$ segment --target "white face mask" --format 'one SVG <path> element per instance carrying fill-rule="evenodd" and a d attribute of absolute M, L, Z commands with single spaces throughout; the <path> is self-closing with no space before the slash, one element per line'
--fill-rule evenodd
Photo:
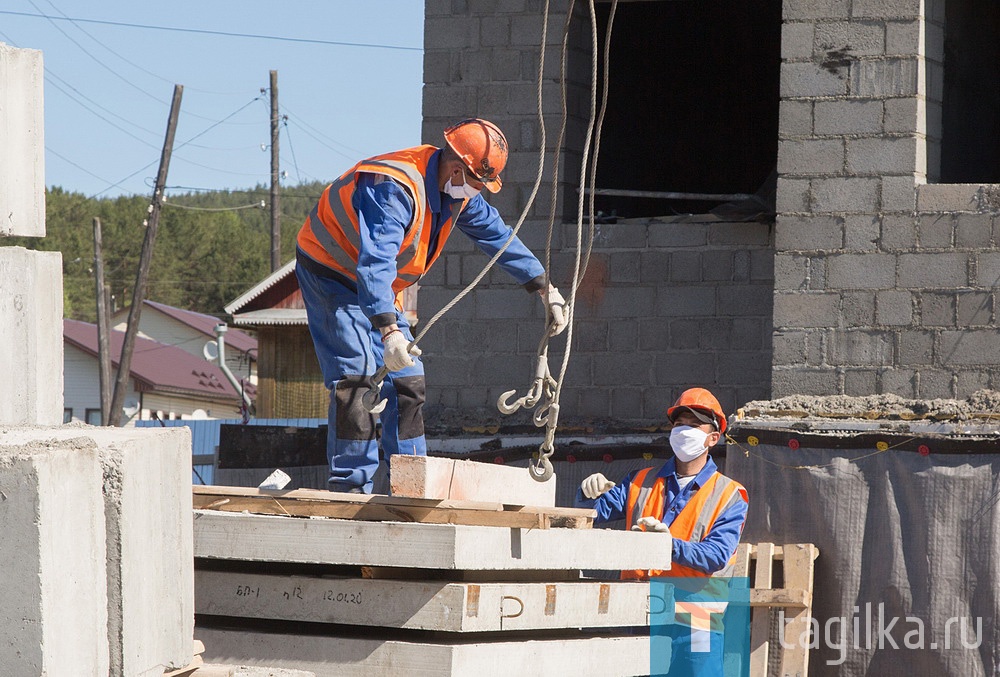
<path fill-rule="evenodd" d="M 481 191 L 472 188 L 468 182 L 467 177 L 463 170 L 463 177 L 464 181 L 463 185 L 457 186 L 453 185 L 450 177 L 444 187 L 444 192 L 454 199 L 465 199 L 470 200 L 478 195 Z"/>
<path fill-rule="evenodd" d="M 670 445 L 678 460 L 685 462 L 693 461 L 707 451 L 706 442 L 709 434 L 695 427 L 680 425 L 673 428 L 670 435 Z"/>

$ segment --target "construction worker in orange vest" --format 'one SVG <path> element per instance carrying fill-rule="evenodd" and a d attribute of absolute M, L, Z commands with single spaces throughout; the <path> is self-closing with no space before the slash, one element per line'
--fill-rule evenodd
<path fill-rule="evenodd" d="M 629 474 L 617 485 L 600 473 L 592 474 L 582 482 L 577 498 L 577 506 L 597 509 L 597 523 L 623 519 L 631 530 L 657 532 L 672 540 L 672 562 L 669 570 L 622 571 L 622 579 L 647 580 L 652 577 L 670 577 L 677 590 L 703 591 L 711 577 L 730 575 L 748 507 L 748 496 L 743 486 L 720 473 L 708 452 L 726 431 L 727 421 L 718 400 L 705 388 L 692 388 L 683 392 L 666 413 L 672 424 L 670 444 L 675 456 L 659 468 L 646 468 Z M 679 677 L 723 676 L 723 623 L 721 615 L 713 614 L 709 620 L 714 639 L 698 645 L 692 638 L 695 623 L 678 604 L 675 620 L 651 629 L 651 633 L 666 639 L 670 647 L 669 652 L 651 651 L 651 672 Z M 675 603 L 684 599 L 674 591 Z M 670 664 L 660 665 L 657 660 L 662 658 Z"/>
<path fill-rule="evenodd" d="M 670 570 L 622 571 L 622 579 L 641 579 L 662 576 L 698 577 L 726 575 L 733 563 L 748 509 L 748 497 L 744 486 L 721 474 L 708 452 L 726 430 L 727 422 L 718 400 L 704 387 L 685 390 L 666 413 L 672 424 L 670 444 L 675 456 L 659 468 L 647 468 L 629 474 L 617 485 L 600 473 L 592 474 L 583 481 L 577 495 L 577 506 L 597 509 L 596 523 L 625 519 L 628 529 L 661 532 L 672 539 L 672 561 Z"/>
<path fill-rule="evenodd" d="M 511 230 L 480 192 L 498 193 L 502 184 L 499 175 L 508 160 L 508 142 L 497 126 L 483 119 L 466 119 L 444 130 L 444 147 L 422 145 L 362 160 L 325 189 L 297 236 L 296 271 L 325 385 L 330 389 L 327 453 L 330 466 L 329 489 L 370 493 L 379 458 L 374 419 L 361 398 L 372 387 L 374 373 L 383 365 L 389 369 L 381 393 L 388 403 L 381 415 L 383 448 L 387 456 L 395 453 L 426 454 L 422 409 L 425 399 L 424 369 L 402 306 L 402 291 L 419 280 L 439 256 L 454 227 L 460 229 L 489 257 L 497 253 L 510 238 Z M 551 335 L 559 334 L 566 326 L 563 297 L 548 280 L 543 265 L 516 237 L 498 259 L 499 265 L 530 293 L 537 291 L 546 306 Z"/>

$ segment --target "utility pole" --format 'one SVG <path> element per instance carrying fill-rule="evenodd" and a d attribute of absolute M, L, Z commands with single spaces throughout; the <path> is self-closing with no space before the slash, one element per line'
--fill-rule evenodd
<path fill-rule="evenodd" d="M 101 425 L 108 425 L 111 401 L 111 390 L 112 386 L 111 373 L 111 364 L 109 342 L 110 321 L 106 299 L 107 292 L 105 285 L 101 222 L 99 217 L 93 217 L 96 298 L 98 347 L 99 382 L 101 409 Z"/>
<path fill-rule="evenodd" d="M 281 265 L 280 238 L 280 202 L 279 169 L 279 122 L 277 70 L 270 70 L 271 138 L 271 181 L 270 190 L 271 212 L 271 271 L 273 272 L 279 269 Z"/>
<path fill-rule="evenodd" d="M 146 222 L 146 231 L 141 251 L 138 271 L 119 364 L 109 416 L 109 426 L 120 426 L 124 399 L 129 379 L 132 355 L 140 318 L 162 203 L 163 193 L 173 147 L 183 89 L 182 85 L 175 85 L 168 123 L 155 186 L 151 202 L 148 208 L 148 218 Z"/>

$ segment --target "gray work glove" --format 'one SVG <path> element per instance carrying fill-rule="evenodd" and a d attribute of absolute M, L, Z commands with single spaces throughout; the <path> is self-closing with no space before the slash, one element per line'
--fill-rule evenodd
<path fill-rule="evenodd" d="M 549 334 L 551 336 L 555 336 L 563 332 L 567 325 L 566 302 L 556 287 L 549 284 L 547 289 L 539 290 L 539 294 L 542 295 L 543 301 L 547 306 L 552 319 Z"/>
<path fill-rule="evenodd" d="M 609 481 L 602 473 L 596 473 L 587 477 L 581 484 L 581 490 L 585 497 L 594 500 L 614 487 L 616 483 Z"/>
<path fill-rule="evenodd" d="M 409 342 L 405 335 L 399 330 L 393 330 L 382 337 L 384 348 L 384 365 L 393 372 L 415 365 L 411 355 L 419 356 L 422 352 L 416 345 L 408 349 Z"/>

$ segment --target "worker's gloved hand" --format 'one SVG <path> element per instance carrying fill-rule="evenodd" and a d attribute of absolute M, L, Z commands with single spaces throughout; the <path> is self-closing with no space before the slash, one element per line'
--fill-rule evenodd
<path fill-rule="evenodd" d="M 549 284 L 547 289 L 539 290 L 544 302 L 548 308 L 552 319 L 549 331 L 549 336 L 555 336 L 563 332 L 567 325 L 566 301 L 555 286 Z"/>
<path fill-rule="evenodd" d="M 595 473 L 584 479 L 581 485 L 581 490 L 585 497 L 589 499 L 595 499 L 608 491 L 614 487 L 616 483 L 609 481 L 602 473 Z"/>
<path fill-rule="evenodd" d="M 384 348 L 384 364 L 390 371 L 394 372 L 415 365 L 411 355 L 419 356 L 422 351 L 416 346 L 408 349 L 409 342 L 404 334 L 398 329 L 389 332 L 382 337 Z"/>
<path fill-rule="evenodd" d="M 646 516 L 638 519 L 636 524 L 631 527 L 631 531 L 645 531 L 665 533 L 670 533 L 668 526 L 658 519 L 651 516 Z"/>

